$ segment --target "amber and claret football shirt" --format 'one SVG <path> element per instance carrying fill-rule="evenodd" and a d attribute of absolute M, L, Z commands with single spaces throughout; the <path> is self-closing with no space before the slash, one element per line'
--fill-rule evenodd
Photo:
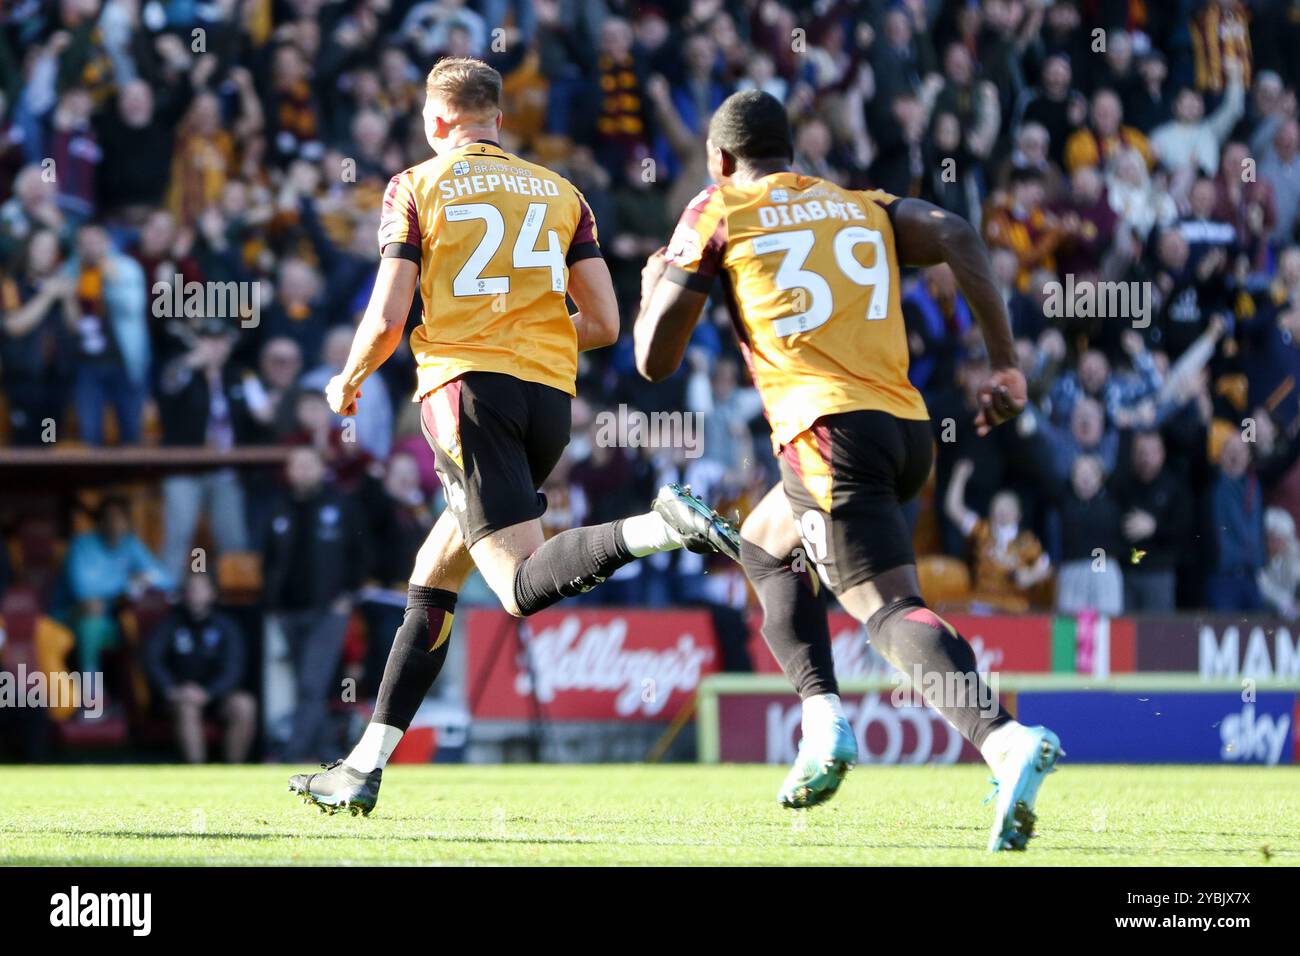
<path fill-rule="evenodd" d="M 393 176 L 386 190 L 378 236 L 381 255 L 403 257 L 420 264 L 419 286 L 424 320 L 409 339 L 418 364 L 417 399 L 468 371 L 499 372 L 575 394 L 577 334 L 565 303 L 569 264 L 600 254 L 594 218 L 582 194 L 560 175 L 502 150 L 497 144 L 481 140 L 452 150 Z"/>
<path fill-rule="evenodd" d="M 922 397 L 908 379 L 909 353 L 901 305 L 899 271 L 892 224 L 886 207 L 896 198 L 880 191 L 852 191 L 821 179 L 782 171 L 745 185 L 711 185 L 694 198 L 681 217 L 667 251 L 668 278 L 695 290 L 708 291 L 720 275 L 743 353 L 766 410 L 777 451 L 824 415 L 854 410 L 882 410 L 903 419 L 925 420 L 929 417 Z"/>

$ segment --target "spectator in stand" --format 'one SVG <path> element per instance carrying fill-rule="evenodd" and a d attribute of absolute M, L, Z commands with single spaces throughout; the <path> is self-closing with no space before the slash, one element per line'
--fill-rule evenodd
<path fill-rule="evenodd" d="M 712 38 L 703 32 L 688 36 L 682 51 L 683 77 L 672 89 L 673 104 L 684 125 L 697 137 L 706 131 L 708 119 L 731 91 L 718 74 L 718 49 Z"/>
<path fill-rule="evenodd" d="M 611 442 L 608 430 L 601 427 L 601 417 L 594 417 L 588 425 L 584 443 L 580 443 L 574 455 L 566 458 L 566 473 L 563 477 L 568 495 L 569 521 L 564 528 L 609 521 L 634 511 L 639 503 L 653 497 L 657 486 L 650 461 L 640 456 L 635 449 L 622 448 Z M 643 593 L 643 562 L 634 562 L 635 567 L 627 566 L 618 570 L 605 585 L 590 592 L 589 603 L 607 605 L 630 605 L 640 603 Z M 641 414 L 635 410 L 628 410 L 627 414 Z M 616 415 L 611 410 L 605 415 Z"/>
<path fill-rule="evenodd" d="M 1121 149 L 1108 161 L 1105 183 L 1108 202 L 1120 221 L 1120 228 L 1134 238 L 1140 246 L 1154 229 L 1163 227 L 1173 222 L 1178 216 L 1177 204 L 1160 183 L 1153 180 L 1140 153 L 1131 149 Z"/>
<path fill-rule="evenodd" d="M 217 594 L 214 580 L 206 573 L 190 573 L 184 580 L 181 603 L 159 624 L 145 645 L 143 667 L 154 691 L 169 704 L 178 746 L 184 761 L 196 765 L 207 760 L 205 719 L 217 719 L 224 725 L 223 758 L 227 763 L 242 763 L 248 759 L 256 731 L 257 704 L 253 696 L 243 688 L 247 656 L 244 636 L 235 622 L 215 609 Z"/>
<path fill-rule="evenodd" d="M 1152 304 L 1155 314 L 1147 333 L 1151 342 L 1162 349 L 1172 359 L 1176 359 L 1200 337 L 1216 314 L 1226 311 L 1228 294 L 1222 271 L 1227 259 L 1222 248 L 1208 251 L 1199 262 L 1192 264 L 1190 243 L 1180 228 L 1166 228 L 1159 234 L 1156 245 L 1157 258 L 1152 295 Z"/>
<path fill-rule="evenodd" d="M 249 413 L 255 423 L 255 435 L 249 440 L 259 444 L 274 441 L 275 434 L 287 413 L 284 408 L 286 399 L 297 394 L 299 376 L 302 370 L 302 353 L 296 341 L 288 337 L 276 337 L 266 342 L 259 355 L 257 375 L 244 380 L 245 398 Z"/>
<path fill-rule="evenodd" d="M 1010 156 L 1001 168 L 997 184 L 998 189 L 1004 191 L 1010 188 L 1014 171 L 1018 169 L 1034 169 L 1042 176 L 1046 198 L 1052 201 L 1058 200 L 1064 191 L 1064 178 L 1059 167 L 1051 157 L 1049 132 L 1042 124 L 1035 122 L 1025 122 L 1020 127 L 1014 142 L 1014 148 Z"/>
<path fill-rule="evenodd" d="M 1191 542 L 1189 536 L 1193 523 L 1193 505 L 1183 480 L 1165 470 L 1166 458 L 1164 442 L 1158 431 L 1143 431 L 1134 435 L 1128 472 L 1116 481 L 1116 496 L 1123 514 L 1122 535 L 1129 553 L 1115 556 L 1124 560 L 1124 603 L 1129 613 L 1174 611 L 1176 596 L 1176 569 Z"/>
<path fill-rule="evenodd" d="M 1262 275 L 1268 272 L 1270 252 L 1269 240 L 1276 227 L 1276 209 L 1271 185 L 1266 181 L 1247 174 L 1255 167 L 1247 146 L 1241 142 L 1228 142 L 1223 149 L 1221 162 L 1216 180 L 1217 198 L 1210 218 L 1228 223 L 1234 227 L 1237 242 L 1246 257 L 1247 269 L 1253 273 Z"/>
<path fill-rule="evenodd" d="M 918 187 L 924 173 L 923 166 L 927 114 L 926 109 L 916 94 L 907 90 L 900 90 L 890 102 L 889 111 L 872 126 L 872 134 L 875 139 L 876 154 L 868 171 L 870 180 L 880 189 L 898 195 L 911 195 Z"/>
<path fill-rule="evenodd" d="M 354 492 L 372 481 L 374 459 L 356 439 L 355 429 L 344 422 L 344 426 L 336 425 L 336 417 L 330 409 L 322 391 L 300 388 L 292 399 L 285 404 L 293 416 L 281 443 L 292 446 L 306 446 L 315 449 L 322 458 L 330 481 L 342 491 Z"/>
<path fill-rule="evenodd" d="M 1123 101 L 1124 114 L 1137 129 L 1147 134 L 1168 120 L 1172 114 L 1167 93 L 1168 65 L 1164 56 L 1160 51 L 1152 49 L 1146 52 L 1138 61 L 1137 73 L 1139 82 L 1129 90 Z"/>
<path fill-rule="evenodd" d="M 1096 167 L 1086 166 L 1075 170 L 1071 178 L 1068 198 L 1056 205 L 1054 212 L 1062 226 L 1062 241 L 1056 256 L 1056 265 L 1061 275 L 1073 274 L 1080 276 L 1095 273 L 1103 266 L 1114 239 L 1117 226 L 1117 218 L 1106 196 L 1104 177 Z"/>
<path fill-rule="evenodd" d="M 1207 603 L 1212 609 L 1220 611 L 1255 611 L 1263 606 L 1256 579 L 1266 563 L 1264 532 L 1264 503 L 1259 481 L 1251 470 L 1251 445 L 1235 430 L 1223 445 L 1209 494 L 1209 524 L 1207 533 L 1215 549 L 1206 585 Z"/>
<path fill-rule="evenodd" d="M 1231 71 L 1233 63 L 1237 64 L 1242 82 L 1249 86 L 1252 67 L 1250 28 L 1250 14 L 1245 4 L 1238 0 L 1204 0 L 1188 24 L 1192 43 L 1195 86 L 1198 90 L 1208 95 L 1221 95 L 1232 80 Z"/>
<path fill-rule="evenodd" d="M 1227 94 L 1217 109 L 1206 118 L 1204 97 L 1197 91 L 1188 87 L 1181 90 L 1175 99 L 1173 119 L 1154 130 L 1151 136 L 1151 144 L 1157 160 L 1172 171 L 1192 170 L 1211 177 L 1217 174 L 1221 147 L 1244 112 L 1244 93 L 1241 81 L 1241 64 L 1234 59 L 1225 65 L 1228 78 Z"/>
<path fill-rule="evenodd" d="M 435 515 L 422 487 L 419 466 L 414 457 L 399 451 L 392 454 L 386 465 L 381 491 L 369 505 L 369 530 L 373 560 L 368 573 L 378 587 L 368 588 L 359 608 L 366 623 L 367 641 L 362 673 L 362 685 L 366 693 L 376 694 L 394 635 L 404 615 L 408 577 L 418 552 L 434 523 Z"/>
<path fill-rule="evenodd" d="M 1029 290 L 1031 273 L 1040 267 L 1055 271 L 1055 251 L 1065 237 L 1060 224 L 1044 207 L 1046 196 L 1044 178 L 1038 170 L 1026 167 L 1013 169 L 1010 194 L 991 208 L 984 221 L 984 238 L 991 248 L 1007 248 L 1016 254 L 1020 267 L 1017 285 L 1021 292 Z"/>
<path fill-rule="evenodd" d="M 1090 610 L 1108 616 L 1118 616 L 1124 611 L 1124 574 L 1120 567 L 1125 558 L 1121 535 L 1121 507 L 1106 489 L 1102 463 L 1096 457 L 1081 454 L 1073 463 L 1069 485 L 1058 493 L 1057 502 L 1061 523 L 1061 561 L 1057 576 L 1056 607 L 1057 613 L 1076 614 Z"/>
<path fill-rule="evenodd" d="M 963 353 L 965 340 L 972 327 L 972 318 L 965 301 L 959 294 L 952 271 L 945 263 L 927 268 L 922 278 L 904 298 L 903 314 L 907 329 L 910 357 L 909 377 L 913 385 L 925 393 L 952 388 L 956 377 L 956 366 Z"/>
<path fill-rule="evenodd" d="M 99 196 L 104 200 L 106 215 L 121 222 L 138 223 L 151 211 L 160 205 L 166 192 L 171 166 L 176 126 L 189 101 L 189 88 L 163 89 L 156 95 L 154 86 L 138 77 L 120 86 L 113 109 L 103 113 L 97 124 L 97 137 L 103 149 L 103 160 L 98 169 Z"/>
<path fill-rule="evenodd" d="M 84 221 L 95 213 L 96 202 L 95 181 L 102 155 L 91 121 L 93 105 L 90 95 L 83 89 L 73 88 L 61 94 L 53 114 L 49 144 L 51 169 L 56 171 L 58 198 L 61 208 L 78 222 Z"/>
<path fill-rule="evenodd" d="M 595 155 L 611 176 L 616 176 L 629 159 L 649 149 L 651 145 L 650 120 L 646 94 L 646 79 L 633 51 L 633 32 L 627 21 L 619 17 L 609 17 L 600 28 L 600 50 L 591 84 L 599 92 L 595 102 Z"/>
<path fill-rule="evenodd" d="M 1113 470 L 1117 461 L 1119 442 L 1118 432 L 1107 424 L 1103 405 L 1095 399 L 1086 396 L 1076 399 L 1070 414 L 1068 429 L 1056 425 L 1034 408 L 1027 408 L 1018 424 L 1018 432 L 1027 437 L 1035 437 L 1037 441 L 1035 455 L 1038 465 L 1049 481 L 1063 485 L 1071 480 L 1075 461 L 1082 456 L 1095 456 L 1101 461 L 1104 474 L 1109 475 Z"/>
<path fill-rule="evenodd" d="M 203 281 L 201 268 L 192 253 L 194 234 L 192 230 L 178 230 L 173 214 L 163 210 L 146 213 L 131 255 L 139 265 L 153 302 L 159 299 L 154 289 L 162 282 L 169 297 L 174 288 L 184 289 L 187 283 Z M 170 315 L 171 309 L 164 309 L 161 316 L 152 307 L 149 315 L 151 354 L 155 367 L 161 368 L 187 348 L 202 317 L 197 315 Z M 241 317 L 233 314 L 226 317 L 232 325 Z"/>
<path fill-rule="evenodd" d="M 1120 336 L 1121 345 L 1132 366 L 1130 371 L 1113 374 L 1105 354 L 1096 349 L 1089 349 L 1080 357 L 1077 369 L 1065 372 L 1052 389 L 1050 402 L 1052 421 L 1057 424 L 1069 422 L 1078 399 L 1082 397 L 1092 398 L 1102 403 L 1111 422 L 1120 430 L 1151 424 L 1155 417 L 1155 401 L 1162 384 L 1162 377 L 1140 334 L 1132 329 L 1126 329 Z"/>
<path fill-rule="evenodd" d="M 1288 244 L 1295 241 L 1297 221 L 1300 216 L 1300 124 L 1293 118 L 1282 123 L 1259 155 L 1258 176 L 1269 184 L 1273 192 L 1277 218 L 1272 237 L 1275 244 Z"/>
<path fill-rule="evenodd" d="M 3 371 L 11 438 L 15 445 L 33 446 L 55 440 L 70 392 L 70 333 L 78 318 L 75 279 L 61 271 L 58 237 L 52 229 L 44 228 L 32 233 L 12 276 L 0 275 L 0 367 Z"/>
<path fill-rule="evenodd" d="M 749 54 L 745 66 L 744 75 L 737 81 L 736 88 L 739 91 L 750 89 L 758 89 L 771 95 L 784 102 L 789 92 L 789 85 L 786 80 L 776 74 L 774 62 L 768 54 L 761 52 Z"/>
<path fill-rule="evenodd" d="M 0 259 L 12 260 L 32 234 L 39 229 L 52 229 L 62 242 L 70 237 L 70 226 L 58 206 L 54 184 L 47 176 L 41 165 L 28 165 L 19 172 L 13 184 L 13 195 L 0 206 Z"/>
<path fill-rule="evenodd" d="M 269 135 L 273 144 L 272 156 L 278 166 L 285 167 L 295 158 L 314 160 L 322 155 L 317 105 L 313 87 L 313 65 L 301 42 L 296 45 L 291 42 L 279 45 L 272 55 Z"/>
<path fill-rule="evenodd" d="M 75 604 L 74 621 L 79 667 L 82 672 L 100 672 L 103 653 L 116 647 L 120 638 L 115 618 L 118 602 L 136 597 L 151 588 L 167 591 L 175 587 L 175 580 L 132 531 L 127 500 L 110 495 L 101 502 L 95 514 L 95 529 L 73 537 L 68 549 L 65 572 L 69 593 Z"/>
<path fill-rule="evenodd" d="M 411 6 L 401 25 L 401 31 L 413 41 L 425 57 L 432 59 L 448 48 L 450 31 L 458 28 L 467 32 L 467 49 L 464 55 L 482 56 L 487 46 L 488 38 L 487 26 L 483 17 L 474 10 L 468 8 L 464 0 L 436 0 L 436 2 L 420 2 Z M 502 0 L 498 0 L 498 11 L 504 7 Z"/>
<path fill-rule="evenodd" d="M 1057 380 L 1051 391 L 1049 404 L 1051 421 L 1055 424 L 1063 425 L 1069 422 L 1077 401 L 1082 398 L 1090 398 L 1107 404 L 1105 392 L 1110 379 L 1110 366 L 1105 354 L 1096 349 L 1089 349 L 1079 356 L 1076 369 L 1066 371 Z"/>
<path fill-rule="evenodd" d="M 830 159 L 833 142 L 829 127 L 819 118 L 814 117 L 804 121 L 796 128 L 794 144 L 795 148 L 794 167 L 803 175 L 816 176 L 842 185 L 845 178 L 844 173 L 832 166 Z"/>
<path fill-rule="evenodd" d="M 870 50 L 878 91 L 877 100 L 885 110 L 890 110 L 894 99 L 902 93 L 917 94 L 921 90 L 923 77 L 937 72 L 938 63 L 929 33 L 926 12 L 921 5 L 913 3 L 903 6 L 891 6 L 883 15 L 883 31 L 872 45 Z"/>
<path fill-rule="evenodd" d="M 282 336 L 290 338 L 298 345 L 305 364 L 312 368 L 321 360 L 321 347 L 326 333 L 325 303 L 321 301 L 322 280 L 318 271 L 303 259 L 292 258 L 282 261 L 279 267 L 274 300 L 269 307 L 264 309 L 262 334 L 268 339 Z"/>
<path fill-rule="evenodd" d="M 345 635 L 357 590 L 368 576 L 369 562 L 368 537 L 361 517 L 350 500 L 325 484 L 325 464 L 317 450 L 307 447 L 294 449 L 286 464 L 287 491 L 272 510 L 263 561 L 265 604 L 278 626 L 295 677 L 295 703 L 288 737 L 273 742 L 273 752 L 284 761 L 304 761 L 333 752 L 328 718 L 331 683 L 341 663 Z"/>
<path fill-rule="evenodd" d="M 1220 251 L 1223 257 L 1215 259 L 1214 271 L 1217 277 L 1224 279 L 1239 248 L 1235 229 L 1231 223 L 1214 219 L 1218 195 L 1215 179 L 1200 176 L 1191 186 L 1188 198 L 1188 214 L 1179 221 L 1179 229 L 1188 243 L 1191 261 L 1198 267 L 1211 252 Z"/>
<path fill-rule="evenodd" d="M 1142 156 L 1148 167 L 1153 166 L 1154 158 L 1147 138 L 1138 129 L 1122 124 L 1123 113 L 1121 101 L 1113 90 L 1103 89 L 1094 94 L 1089 113 L 1089 125 L 1074 132 L 1066 142 L 1064 164 L 1067 173 L 1073 173 L 1078 167 L 1103 164 L 1122 148 L 1134 149 Z"/>
<path fill-rule="evenodd" d="M 755 453 L 750 427 L 762 413 L 761 400 L 753 386 L 741 385 L 738 364 L 731 358 L 718 358 L 710 371 L 699 350 L 691 350 L 691 372 L 685 404 L 688 412 L 701 416 L 704 423 L 703 455 L 730 470 L 739 466 L 743 460 L 752 459 Z"/>
<path fill-rule="evenodd" d="M 970 153 L 982 161 L 988 158 L 998 137 L 1001 115 L 997 88 L 990 82 L 976 76 L 974 63 L 969 49 L 963 44 L 954 42 L 949 45 L 944 55 L 944 83 L 933 103 L 933 111 L 940 113 L 947 112 L 955 114 L 960 121 L 966 146 Z"/>
<path fill-rule="evenodd" d="M 925 163 L 927 172 L 922 187 L 922 198 L 969 220 L 978 219 L 979 200 L 981 181 L 978 175 L 958 176 L 958 170 L 973 170 L 979 168 L 967 149 L 959 118 L 953 112 L 937 113 L 932 124 L 928 153 Z M 843 180 L 843 173 L 826 178 Z"/>
<path fill-rule="evenodd" d="M 1007 248 L 990 249 L 990 260 L 994 277 L 1008 311 L 1014 336 L 1019 339 L 1038 339 L 1045 331 L 1043 310 L 1039 300 L 1045 294 L 1047 282 L 1056 280 L 1054 274 L 1044 271 L 1040 282 L 1037 274 L 1032 276 L 1029 285 L 1035 294 L 1027 294 L 1019 291 L 1019 259 L 1013 251 Z"/>
<path fill-rule="evenodd" d="M 424 436 L 419 403 L 408 402 L 403 404 L 398 414 L 393 453 L 407 455 L 417 463 L 420 487 L 426 499 L 432 501 L 439 493 L 441 484 L 436 472 L 436 461 L 433 452 Z"/>
<path fill-rule="evenodd" d="M 195 222 L 203 210 L 218 200 L 233 169 L 235 158 L 235 144 L 231 133 L 223 127 L 220 102 L 214 94 L 202 93 L 194 99 L 178 127 L 167 203 L 179 221 L 187 225 Z"/>
<path fill-rule="evenodd" d="M 393 417 L 393 404 L 382 376 L 373 376 L 367 381 L 366 402 L 358 404 L 356 414 L 349 419 L 333 414 L 334 425 L 339 428 L 349 427 L 355 430 L 354 440 L 370 455 L 381 460 L 387 458 L 392 445 Z M 303 376 L 299 384 L 303 389 L 324 391 L 330 379 L 342 371 L 351 348 L 354 330 L 351 326 L 337 326 L 329 332 L 325 339 L 321 364 Z"/>
<path fill-rule="evenodd" d="M 665 243 L 665 237 L 671 235 L 674 225 L 668 213 L 664 194 L 646 161 L 650 157 L 638 157 L 628 161 L 618 182 L 610 191 L 611 215 L 602 222 L 601 241 L 604 252 L 608 259 L 620 301 L 630 303 L 627 312 L 635 312 L 640 290 L 640 273 L 648 256 Z"/>
<path fill-rule="evenodd" d="M 1295 620 L 1300 613 L 1300 542 L 1297 538 L 1295 522 L 1289 512 L 1272 506 L 1265 511 L 1265 530 L 1268 562 L 1259 572 L 1257 582 L 1260 593 L 1267 607 L 1275 613 L 1289 621 Z"/>
<path fill-rule="evenodd" d="M 191 341 L 189 350 L 165 365 L 160 374 L 158 399 L 164 446 L 201 448 L 220 453 L 248 442 L 255 432 L 242 373 L 229 363 L 235 332 L 227 320 L 208 318 Z M 169 474 L 162 481 L 164 521 L 163 560 L 172 578 L 183 581 L 188 571 L 199 571 L 210 564 L 207 558 L 197 567 L 191 549 L 199 520 L 204 516 L 221 555 L 249 549 L 243 487 L 237 470 L 227 467 L 206 471 Z"/>
<path fill-rule="evenodd" d="M 1247 84 L 1251 92 L 1245 125 L 1253 155 L 1261 155 L 1281 124 L 1296 114 L 1296 101 L 1294 84 L 1289 90 L 1279 74 L 1272 70 L 1261 70 L 1253 85 Z"/>
<path fill-rule="evenodd" d="M 988 519 L 982 518 L 965 505 L 965 489 L 975 466 L 971 461 L 964 459 L 956 464 L 945 497 L 945 510 L 949 519 L 968 541 L 972 566 L 972 600 L 1009 613 L 1022 613 L 1029 608 L 1029 592 L 1051 574 L 1050 560 L 1033 532 L 1023 527 L 1019 497 L 1009 491 L 1003 491 L 994 496 L 990 505 Z"/>
<path fill-rule="evenodd" d="M 147 291 L 144 275 L 135 260 L 115 250 L 104 227 L 86 224 L 77 233 L 77 254 L 65 268 L 76 284 L 76 361 L 74 396 L 81 439 L 90 446 L 103 444 L 103 414 L 107 405 L 113 406 L 121 445 L 139 443 L 150 363 L 150 349 L 146 319 Z"/>
<path fill-rule="evenodd" d="M 1084 96 L 1071 85 L 1073 77 L 1069 57 L 1061 55 L 1052 55 L 1044 62 L 1041 73 L 1041 86 L 1029 92 L 1023 106 L 1020 119 L 1022 129 L 1033 124 L 1047 131 L 1051 159 L 1059 167 L 1064 165 L 1067 140 L 1073 130 L 1083 125 L 1087 117 L 1088 105 Z"/>

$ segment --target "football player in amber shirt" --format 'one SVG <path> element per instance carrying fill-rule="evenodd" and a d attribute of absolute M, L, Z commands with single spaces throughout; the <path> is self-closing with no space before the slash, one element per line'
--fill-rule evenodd
<path fill-rule="evenodd" d="M 289 787 L 327 810 L 371 811 L 384 765 L 445 662 L 457 592 L 475 565 L 510 614 L 524 617 L 592 588 L 635 558 L 682 547 L 739 557 L 739 534 L 706 505 L 675 484 L 662 487 L 649 512 L 597 526 L 569 529 L 546 539 L 540 519 L 547 501 L 538 491 L 568 443 L 578 352 L 613 344 L 620 330 L 617 306 L 590 209 L 580 193 L 560 175 L 505 151 L 499 146 L 501 76 L 479 60 L 449 57 L 436 64 L 428 76 L 424 122 L 434 157 L 393 177 L 385 194 L 379 236 L 381 259 L 374 289 L 344 369 L 326 387 L 332 410 L 350 416 L 362 398 L 363 382 L 397 349 L 417 287 L 424 317 L 409 339 L 418 363 L 417 400 L 448 503 L 415 561 L 404 619 L 396 634 L 370 724 L 353 752 L 321 773 L 294 775 Z M 580 309 L 569 315 L 566 292 Z"/>
<path fill-rule="evenodd" d="M 728 97 L 711 119 L 707 145 L 712 184 L 689 203 L 666 250 L 652 257 L 643 273 L 642 303 L 635 330 L 638 369 L 654 381 L 674 372 L 715 282 L 720 288 L 769 420 L 784 480 L 751 513 L 742 527 L 741 561 L 764 607 L 764 636 L 804 701 L 804 734 L 798 757 L 778 797 L 785 806 L 804 807 L 829 799 L 857 758 L 856 739 L 840 708 L 824 613 L 797 572 L 808 558 L 845 608 L 866 625 L 871 641 L 990 762 L 1000 788 L 989 849 L 1022 849 L 1032 833 L 1034 797 L 1060 746 L 1051 731 L 1019 725 L 976 672 L 975 652 L 953 627 L 928 608 L 920 596 L 910 533 L 900 507 L 920 489 L 932 467 L 933 445 L 924 401 L 907 380 L 908 350 L 900 301 L 900 265 L 949 264 L 981 328 L 993 368 L 976 423 L 981 434 L 1018 413 L 1026 400 L 1005 308 L 995 286 L 983 245 L 969 223 L 926 202 L 855 190 L 791 172 L 792 146 L 786 111 L 771 95 L 748 90 Z"/>

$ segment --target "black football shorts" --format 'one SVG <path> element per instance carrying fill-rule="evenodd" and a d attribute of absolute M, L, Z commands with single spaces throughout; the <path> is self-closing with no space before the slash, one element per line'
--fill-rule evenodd
<path fill-rule="evenodd" d="M 546 509 L 546 498 L 537 490 L 556 465 L 570 438 L 571 396 L 552 387 L 493 372 L 468 372 L 423 397 L 421 411 L 422 429 L 435 455 L 436 467 L 449 507 L 457 520 L 467 548 L 491 532 L 542 516 Z"/>
<path fill-rule="evenodd" d="M 911 533 L 900 506 L 915 496 L 927 480 L 935 454 L 929 421 L 900 419 L 883 411 L 861 410 L 824 416 L 782 448 L 780 461 L 783 489 L 796 517 L 805 550 L 832 591 L 839 594 L 886 571 L 915 562 Z"/>

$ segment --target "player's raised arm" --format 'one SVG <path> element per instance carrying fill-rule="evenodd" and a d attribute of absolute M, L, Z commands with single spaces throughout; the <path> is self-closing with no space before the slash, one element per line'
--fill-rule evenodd
<path fill-rule="evenodd" d="M 577 331 L 577 344 L 580 352 L 613 345 L 618 339 L 620 328 L 618 305 L 609 270 L 603 258 L 596 256 L 578 260 L 570 265 L 568 292 L 580 311 L 570 316 Z"/>
<path fill-rule="evenodd" d="M 386 257 L 381 259 L 374 287 L 365 313 L 357 329 L 346 365 L 340 374 L 331 379 L 326 388 L 326 397 L 333 411 L 346 416 L 356 414 L 356 400 L 361 394 L 361 383 L 390 357 L 402 339 L 419 273 L 419 264 L 406 258 Z"/>
<path fill-rule="evenodd" d="M 980 410 L 976 419 L 978 433 L 984 435 L 993 427 L 1018 415 L 1027 401 L 1026 383 L 1017 365 L 1014 343 L 1005 304 L 995 285 L 985 246 L 972 226 L 963 218 L 925 201 L 916 199 L 900 199 L 890 208 L 900 265 L 927 266 L 944 262 L 950 267 L 975 320 L 980 327 L 989 356 L 992 374 L 980 393 Z"/>
<path fill-rule="evenodd" d="M 664 281 L 669 266 L 663 249 L 650 256 L 642 272 L 642 294 L 640 311 L 634 325 L 634 341 L 637 370 L 648 380 L 658 382 L 674 373 L 680 365 L 693 330 L 702 313 L 708 293 L 677 281 Z"/>
<path fill-rule="evenodd" d="M 720 271 L 727 233 L 725 208 L 716 186 L 710 186 L 694 197 L 680 217 L 668 247 L 657 251 L 649 257 L 641 277 L 641 305 L 634 329 L 635 353 L 638 371 L 650 381 L 660 381 L 673 373 L 680 364 L 693 331 L 702 313 L 715 277 Z"/>

